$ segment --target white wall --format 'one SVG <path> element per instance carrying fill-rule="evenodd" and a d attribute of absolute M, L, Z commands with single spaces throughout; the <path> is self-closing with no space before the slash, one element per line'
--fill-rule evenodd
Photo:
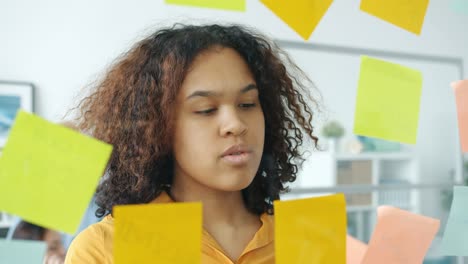
<path fill-rule="evenodd" d="M 85 0 L 80 1 L 46 0 L 37 1 L 29 0 L 0 0 L 0 79 L 30 81 L 37 86 L 35 103 L 37 113 L 56 122 L 72 104 L 72 99 L 81 88 L 93 80 L 116 56 L 129 47 L 133 42 L 160 25 L 182 20 L 187 21 L 229 21 L 251 25 L 276 38 L 301 41 L 300 37 L 258 1 L 254 0 L 247 0 L 247 12 L 226 11 L 166 5 L 163 0 L 112 1 L 108 0 L 95 1 Z M 308 42 L 364 47 L 441 55 L 459 56 L 468 59 L 468 35 L 466 31 L 468 17 L 453 12 L 449 9 L 448 0 L 431 0 L 421 36 L 414 35 L 359 11 L 359 0 L 335 0 Z"/>
<path fill-rule="evenodd" d="M 199 22 L 233 22 L 242 23 L 256 27 L 272 37 L 280 39 L 302 41 L 298 35 L 257 0 L 247 0 L 247 12 L 226 11 L 166 5 L 163 0 L 104 0 L 96 1 L 86 0 L 76 1 L 52 0 L 0 0 L 0 80 L 15 80 L 33 82 L 36 86 L 36 112 L 47 119 L 58 121 L 68 109 L 74 105 L 72 99 L 79 93 L 81 88 L 95 79 L 117 55 L 124 51 L 134 42 L 161 25 L 177 21 L 189 22 L 195 19 Z M 388 23 L 379 20 L 359 10 L 360 0 L 335 0 L 308 42 L 327 44 L 460 57 L 468 63 L 468 16 L 453 12 L 449 7 L 449 0 L 431 0 L 422 32 L 420 36 L 407 32 Z M 436 202 L 434 198 L 426 201 L 428 206 Z M 465 64 L 465 76 L 468 76 L 468 66 Z M 359 69 L 350 69 L 353 73 Z"/>
<path fill-rule="evenodd" d="M 241 12 L 176 6 L 164 4 L 164 0 L 145 0 L 125 1 L 119 0 L 81 1 L 45 0 L 38 1 L 28 0 L 0 0 L 0 80 L 12 80 L 29 81 L 36 85 L 36 111 L 39 115 L 57 122 L 69 108 L 74 106 L 73 98 L 79 94 L 81 88 L 95 79 L 117 55 L 126 50 L 131 44 L 159 26 L 170 24 L 175 21 L 220 22 L 231 22 L 242 23 L 256 27 L 272 37 L 280 39 L 302 41 L 298 35 L 257 0 L 247 0 L 247 12 Z M 452 11 L 449 6 L 449 0 L 431 0 L 421 35 L 417 36 L 378 19 L 359 10 L 360 0 L 335 0 L 308 42 L 338 45 L 461 57 L 468 61 L 468 14 L 464 15 Z M 317 67 L 314 61 L 310 61 L 312 69 Z M 356 67 L 346 73 L 359 71 Z M 468 76 L 468 65 L 464 73 Z M 319 85 L 318 89 L 328 89 Z M 310 73 L 313 80 L 314 73 Z"/>

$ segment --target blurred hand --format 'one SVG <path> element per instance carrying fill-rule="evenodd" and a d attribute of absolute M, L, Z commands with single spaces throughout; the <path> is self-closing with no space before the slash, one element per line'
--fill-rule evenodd
<path fill-rule="evenodd" d="M 45 258 L 44 259 L 43 264 L 63 264 L 65 260 L 65 256 L 57 254 L 51 253 L 53 254 L 46 254 Z"/>

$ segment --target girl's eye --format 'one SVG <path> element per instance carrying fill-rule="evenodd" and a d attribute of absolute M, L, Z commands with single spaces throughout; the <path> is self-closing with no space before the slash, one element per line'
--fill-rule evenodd
<path fill-rule="evenodd" d="M 213 108 L 211 109 L 204 110 L 198 111 L 195 112 L 195 113 L 203 115 L 208 115 L 212 113 L 217 109 Z"/>
<path fill-rule="evenodd" d="M 212 109 L 208 109 L 194 112 L 197 114 L 204 115 L 209 115 L 213 113 L 218 109 L 215 108 L 210 108 Z M 256 104 L 254 103 L 243 103 L 238 105 L 242 108 L 251 108 L 256 106 Z"/>
<path fill-rule="evenodd" d="M 243 104 L 238 105 L 243 108 L 251 108 L 256 106 L 256 104 L 254 103 L 247 103 Z"/>

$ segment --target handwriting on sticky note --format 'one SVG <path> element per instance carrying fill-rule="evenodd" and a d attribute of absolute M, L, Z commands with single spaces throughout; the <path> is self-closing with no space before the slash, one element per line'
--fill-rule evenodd
<path fill-rule="evenodd" d="M 275 255 L 277 264 L 290 263 L 344 263 L 346 259 L 346 220 L 345 199 L 343 194 L 332 195 L 320 197 L 286 201 L 274 201 L 275 213 Z"/>
<path fill-rule="evenodd" d="M 201 203 L 170 203 L 166 204 L 158 204 L 136 205 L 118 206 L 114 207 L 115 224 L 114 253 L 115 264 L 132 263 L 153 263 L 156 255 L 158 259 L 158 263 L 170 263 L 179 264 L 200 263 L 201 259 L 201 236 L 202 232 Z"/>
<path fill-rule="evenodd" d="M 159 252 L 164 251 L 164 253 L 158 257 L 158 261 L 165 263 L 164 260 L 169 261 L 166 263 L 171 263 L 170 260 L 174 261 L 175 258 L 183 262 L 187 262 L 189 260 L 187 256 L 183 255 L 181 257 L 179 252 L 181 243 L 181 241 L 174 238 L 174 236 L 163 231 L 159 230 L 150 229 L 145 232 L 140 232 L 136 231 L 141 225 L 136 218 L 135 221 L 123 223 L 120 228 L 120 231 L 118 235 L 119 239 L 124 243 L 138 248 L 150 252 Z M 174 245 L 170 247 L 167 245 Z"/>
<path fill-rule="evenodd" d="M 27 221 L 46 227 L 74 234 L 77 228 L 93 194 L 99 179 L 103 174 L 112 150 L 112 146 L 69 129 L 55 124 L 29 113 L 19 111 L 9 135 L 8 140 L 3 151 L 0 169 L 0 186 L 7 186 L 0 194 L 0 209 L 20 216 Z M 58 209 L 61 213 L 57 214 Z"/>

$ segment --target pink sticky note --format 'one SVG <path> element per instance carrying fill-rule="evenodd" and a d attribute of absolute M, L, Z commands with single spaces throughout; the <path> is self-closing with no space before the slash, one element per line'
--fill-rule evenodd
<path fill-rule="evenodd" d="M 457 81 L 450 85 L 454 88 L 456 100 L 456 104 L 458 115 L 458 123 L 461 147 L 463 152 L 468 152 L 468 80 Z"/>
<path fill-rule="evenodd" d="M 396 208 L 388 206 L 379 206 L 377 213 L 377 223 L 373 234 L 370 241 L 368 249 L 364 257 L 362 264 L 373 264 L 377 263 L 382 264 L 411 263 L 422 263 L 425 255 L 431 244 L 439 228 L 440 222 L 439 220 L 416 214 Z"/>
<path fill-rule="evenodd" d="M 368 247 L 366 244 L 349 235 L 347 235 L 346 242 L 346 264 L 361 264 Z"/>

